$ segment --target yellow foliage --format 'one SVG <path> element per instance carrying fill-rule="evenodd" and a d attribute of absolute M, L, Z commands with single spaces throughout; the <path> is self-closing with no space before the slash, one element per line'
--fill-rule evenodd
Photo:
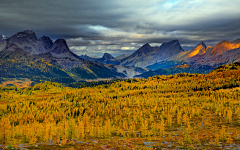
<path fill-rule="evenodd" d="M 189 74 L 179 74 L 167 76 L 155 76 L 147 79 L 137 80 L 121 81 L 108 85 L 102 85 L 91 88 L 89 87 L 78 89 L 67 88 L 55 83 L 45 82 L 34 86 L 30 88 L 6 91 L 2 90 L 0 94 L 0 115 L 1 123 L 0 142 L 3 144 L 8 143 L 10 138 L 15 142 L 20 139 L 33 144 L 37 142 L 45 142 L 52 139 L 65 141 L 71 139 L 85 140 L 98 138 L 107 139 L 112 137 L 143 138 L 152 138 L 160 140 L 165 137 L 170 141 L 174 135 L 177 144 L 190 146 L 206 141 L 212 143 L 219 144 L 219 141 L 225 141 L 232 144 L 234 138 L 238 138 L 239 132 L 239 126 L 236 125 L 240 115 L 240 90 L 238 87 L 240 84 L 240 71 L 235 70 L 227 72 L 214 72 L 205 75 Z M 230 137 L 229 133 L 232 133 Z"/>

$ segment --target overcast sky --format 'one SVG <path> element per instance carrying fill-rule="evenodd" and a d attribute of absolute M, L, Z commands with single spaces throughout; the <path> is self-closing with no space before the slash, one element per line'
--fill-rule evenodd
<path fill-rule="evenodd" d="M 240 38 L 240 0 L 0 0 L 0 33 L 9 36 L 21 31 L 28 30 L 34 30 L 38 37 L 45 35 L 54 40 L 61 38 L 66 39 L 71 50 L 78 55 L 86 54 L 92 56 L 102 56 L 105 51 L 115 56 L 119 55 L 123 53 L 128 54 L 132 53 L 145 43 L 149 43 L 152 46 L 160 46 L 163 42 L 167 42 L 176 39 L 178 39 L 185 50 L 188 50 L 197 45 L 200 41 L 204 41 L 208 45 L 213 45 L 223 40 L 232 40 Z"/>

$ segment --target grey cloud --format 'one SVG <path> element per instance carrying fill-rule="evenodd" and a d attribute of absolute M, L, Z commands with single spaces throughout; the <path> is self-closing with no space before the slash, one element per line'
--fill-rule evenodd
<path fill-rule="evenodd" d="M 1 0 L 0 7 L 0 34 L 4 34 L 10 36 L 20 31 L 27 30 L 34 30 L 38 37 L 45 35 L 53 39 L 63 38 L 67 39 L 69 46 L 79 46 L 86 47 L 86 53 L 94 53 L 98 54 L 103 53 L 96 50 L 96 45 L 101 45 L 106 46 L 108 53 L 112 47 L 112 53 L 118 53 L 122 52 L 121 47 L 133 46 L 129 43 L 136 43 L 137 46 L 147 43 L 161 43 L 170 41 L 177 38 L 181 44 L 190 45 L 194 45 L 203 40 L 207 44 L 213 45 L 222 40 L 233 40 L 240 37 L 240 8 L 240 0 L 233 0 L 229 1 L 223 0 L 210 0 L 206 1 L 200 0 L 153 0 L 149 1 L 143 0 L 123 0 L 119 1 L 107 0 L 70 0 L 72 1 L 62 0 L 53 1 L 47 0 Z M 90 27 L 93 26 L 99 26 L 108 28 L 105 32 Z M 73 52 L 80 53 L 80 49 Z M 118 46 L 118 50 L 114 49 Z"/>
<path fill-rule="evenodd" d="M 121 50 L 120 48 L 112 50 L 110 49 L 102 49 L 100 50 L 96 47 L 98 46 L 88 46 L 90 47 L 83 48 L 80 50 L 75 47 L 72 47 L 71 50 L 72 51 L 78 55 L 83 55 L 88 54 L 86 55 L 90 56 L 94 57 L 92 56 L 102 57 L 104 53 L 109 53 L 113 55 L 114 57 L 122 54 L 132 54 L 135 50 L 136 49 L 132 50 Z"/>

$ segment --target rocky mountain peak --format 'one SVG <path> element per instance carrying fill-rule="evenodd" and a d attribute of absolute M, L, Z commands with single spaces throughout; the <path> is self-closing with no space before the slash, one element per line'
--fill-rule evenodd
<path fill-rule="evenodd" d="M 178 53 L 182 51 L 184 51 L 181 46 L 178 40 L 172 40 L 172 41 L 164 43 L 159 47 L 159 53 L 164 54 L 169 54 L 169 55 L 168 57 Z"/>
<path fill-rule="evenodd" d="M 31 53 L 32 54 L 38 54 L 39 52 L 39 42 L 37 37 L 34 31 L 30 30 L 26 30 L 22 32 L 19 32 L 13 35 L 9 38 L 8 37 L 8 42 L 11 43 L 15 44 L 16 45 L 20 48 L 21 48 L 26 51 Z"/>
<path fill-rule="evenodd" d="M 197 46 L 202 46 L 206 49 L 207 48 L 204 42 L 200 42 Z"/>
<path fill-rule="evenodd" d="M 236 39 L 232 41 L 231 42 L 231 43 L 235 43 L 236 44 L 240 43 L 240 39 Z"/>
<path fill-rule="evenodd" d="M 67 59 L 75 60 L 80 61 L 80 60 L 79 56 L 78 56 L 72 52 L 70 50 L 65 40 L 63 39 L 57 39 L 53 44 L 49 50 L 47 51 L 50 52 L 52 56 L 56 58 L 63 59 L 62 61 L 65 63 Z M 69 65 L 70 64 L 65 64 L 65 67 L 69 68 Z M 70 67 L 71 66 L 75 63 L 69 63 L 71 64 Z"/>
<path fill-rule="evenodd" d="M 142 46 L 143 48 L 150 47 L 152 47 L 148 44 L 150 43 L 147 43 Z"/>
<path fill-rule="evenodd" d="M 53 44 L 51 48 L 51 52 L 58 54 L 67 52 L 68 50 L 69 52 L 69 48 L 65 40 L 63 39 L 57 39 Z"/>
<path fill-rule="evenodd" d="M 37 37 L 34 31 L 31 30 L 26 30 L 22 32 L 19 32 L 17 34 L 15 34 L 16 37 L 18 37 L 18 38 L 29 37 L 31 36 L 31 37 L 34 37 L 35 39 L 37 39 Z M 35 38 L 36 37 L 36 38 Z"/>
<path fill-rule="evenodd" d="M 171 40 L 173 41 L 163 43 L 161 46 L 162 47 L 169 47 L 178 46 L 182 49 L 178 40 L 177 39 L 175 40 Z"/>
<path fill-rule="evenodd" d="M 107 59 L 107 60 L 111 59 L 115 59 L 114 58 L 111 54 L 105 53 L 104 52 L 102 59 Z"/>
<path fill-rule="evenodd" d="M 64 39 L 58 39 L 53 43 L 56 44 L 67 45 L 66 42 L 66 40 Z"/>
<path fill-rule="evenodd" d="M 197 55 L 203 55 L 206 51 L 206 46 L 204 42 L 200 42 L 198 45 L 188 52 L 190 53 L 187 54 L 187 58 L 190 58 Z"/>
<path fill-rule="evenodd" d="M 114 59 L 114 58 L 111 54 L 107 53 L 104 53 L 103 57 L 101 58 L 104 59 L 108 59 L 106 60 Z"/>
<path fill-rule="evenodd" d="M 36 36 L 35 32 L 34 32 L 31 30 L 26 30 L 22 32 L 19 32 L 15 34 L 9 38 L 9 42 L 12 43 L 16 44 L 16 42 L 18 46 L 18 44 L 21 45 L 25 42 L 28 43 L 37 42 L 38 40 L 37 36 Z"/>
<path fill-rule="evenodd" d="M 40 42 L 42 43 L 45 49 L 46 49 L 50 48 L 53 44 L 52 40 L 48 37 L 44 36 L 40 38 L 39 41 Z"/>
<path fill-rule="evenodd" d="M 26 30 L 24 31 L 23 32 L 23 33 L 28 34 L 34 34 L 36 33 L 32 30 Z"/>
<path fill-rule="evenodd" d="M 211 51 L 211 55 L 221 55 L 226 52 L 232 49 L 235 49 L 240 47 L 240 43 L 238 43 L 238 39 L 236 40 L 235 40 L 231 42 L 224 40 L 220 42 L 213 47 Z"/>
<path fill-rule="evenodd" d="M 147 54 L 151 52 L 152 52 L 153 48 L 152 50 L 152 47 L 147 43 L 145 44 L 136 51 L 135 54 L 141 55 L 142 54 Z"/>
<path fill-rule="evenodd" d="M 209 44 L 206 49 L 207 50 L 211 48 L 212 48 Z"/>

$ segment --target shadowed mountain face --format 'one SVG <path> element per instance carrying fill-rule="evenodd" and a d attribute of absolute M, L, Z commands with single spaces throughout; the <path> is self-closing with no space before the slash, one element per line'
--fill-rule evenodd
<path fill-rule="evenodd" d="M 184 51 L 183 50 L 178 40 L 174 40 L 166 43 L 164 43 L 159 47 L 159 51 L 158 52 L 164 56 L 167 57 L 169 57 L 179 53 L 180 52 Z"/>
<path fill-rule="evenodd" d="M 63 39 L 57 39 L 54 43 L 52 47 L 50 48 L 50 52 L 53 53 L 59 54 L 68 52 L 69 50 L 69 49 L 65 40 Z"/>
<path fill-rule="evenodd" d="M 39 42 L 42 43 L 43 48 L 47 50 L 48 49 L 53 45 L 53 43 L 51 39 L 48 37 L 44 36 L 40 38 L 39 37 Z"/>

